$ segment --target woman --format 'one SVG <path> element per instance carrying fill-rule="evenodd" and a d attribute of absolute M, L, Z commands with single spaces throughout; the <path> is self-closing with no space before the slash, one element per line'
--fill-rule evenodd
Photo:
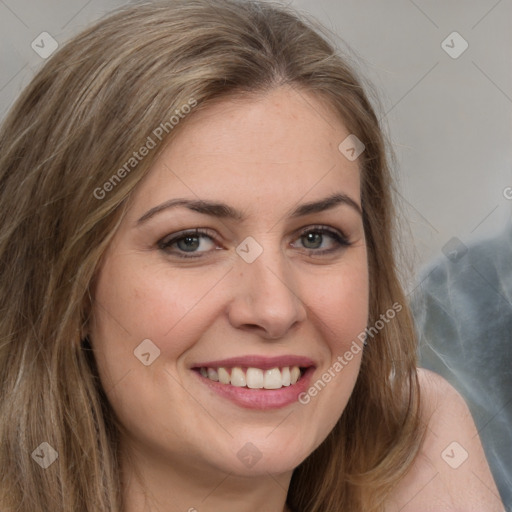
<path fill-rule="evenodd" d="M 1 134 L 1 333 L 1 511 L 253 511 L 503 510 L 465 403 L 442 379 L 416 369 L 414 334 L 406 303 L 395 272 L 392 205 L 384 141 L 376 116 L 356 76 L 323 36 L 287 9 L 264 3 L 229 0 L 179 0 L 126 7 L 84 32 L 55 54 L 23 93 L 5 121 Z"/>

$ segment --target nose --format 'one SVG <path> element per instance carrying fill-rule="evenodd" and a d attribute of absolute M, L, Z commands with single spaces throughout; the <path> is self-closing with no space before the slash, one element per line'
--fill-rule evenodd
<path fill-rule="evenodd" d="M 264 251 L 262 255 L 250 264 L 241 260 L 237 262 L 237 267 L 233 273 L 236 281 L 233 287 L 234 293 L 228 308 L 229 321 L 235 328 L 254 332 L 267 339 L 276 339 L 284 337 L 288 331 L 297 326 L 307 318 L 306 306 L 296 292 L 297 282 L 290 269 L 280 256 L 271 256 L 268 251 Z"/>

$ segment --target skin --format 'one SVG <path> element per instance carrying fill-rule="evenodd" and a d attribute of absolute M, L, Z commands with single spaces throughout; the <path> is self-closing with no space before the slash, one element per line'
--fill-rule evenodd
<path fill-rule="evenodd" d="M 360 211 L 360 175 L 357 161 L 350 162 L 337 149 L 350 132 L 328 107 L 305 91 L 282 87 L 258 97 L 223 100 L 190 117 L 138 187 L 125 216 L 103 260 L 96 281 L 90 337 L 104 390 L 123 428 L 121 440 L 124 512 L 203 512 L 285 512 L 285 500 L 293 469 L 325 439 L 345 408 L 359 372 L 361 351 L 307 404 L 297 402 L 278 409 L 250 411 L 211 391 L 191 369 L 195 363 L 247 355 L 277 356 L 294 354 L 309 357 L 315 362 L 314 382 L 332 366 L 366 327 L 368 312 L 368 282 L 367 251 Z M 434 510 L 502 510 L 472 420 L 463 401 L 443 379 L 421 371 L 420 378 L 423 400 L 422 418 L 429 428 L 421 455 L 390 498 L 385 510 L 406 512 Z M 244 221 L 198 213 L 183 206 L 165 209 L 143 222 L 138 220 L 154 207 L 175 198 L 200 199 L 224 203 L 245 213 Z M 335 192 L 348 196 L 357 207 L 344 203 L 330 209 L 292 219 L 288 212 L 300 205 L 326 198 Z M 193 228 L 206 228 L 210 237 L 195 238 L 197 258 L 179 258 L 188 248 L 182 241 L 163 249 L 159 242 Z M 455 471 L 438 454 L 455 438 L 472 456 Z M 235 248 L 250 235 L 264 250 L 251 264 L 244 261 Z M 159 356 L 146 367 L 133 352 L 147 338 L 159 349 Z M 318 225 L 344 233 L 350 245 L 340 247 L 328 233 L 309 242 L 302 234 L 305 229 L 318 235 Z M 249 442 L 262 456 L 249 468 L 236 455 Z M 471 503 L 467 498 L 466 485 L 472 485 Z M 484 485 L 474 483 L 475 473 Z"/>
<path fill-rule="evenodd" d="M 469 410 L 461 395 L 445 380 L 437 374 L 423 369 L 418 369 L 422 402 L 422 421 L 427 427 L 426 434 L 421 451 L 411 469 L 392 494 L 386 505 L 386 512 L 504 512 L 505 510 L 494 482 L 474 423 Z"/>
<path fill-rule="evenodd" d="M 253 354 L 266 356 L 299 355 L 311 358 L 316 366 L 313 383 L 343 354 L 366 326 L 368 311 L 367 254 L 361 215 L 357 208 L 343 203 L 329 210 L 292 219 L 287 212 L 297 206 L 329 197 L 334 191 L 349 196 L 360 209 L 360 179 L 357 161 L 351 162 L 338 151 L 338 146 L 350 133 L 329 109 L 309 94 L 282 87 L 264 96 L 221 102 L 194 116 L 160 157 L 138 189 L 101 266 L 96 286 L 91 337 L 103 385 L 109 400 L 125 430 L 122 441 L 127 512 L 142 511 L 207 510 L 211 512 L 283 511 L 292 470 L 322 442 L 339 418 L 351 394 L 359 369 L 361 352 L 307 405 L 296 403 L 275 410 L 249 410 L 211 392 L 189 368 L 195 363 Z M 136 222 L 150 209 L 175 197 L 223 202 L 246 213 L 246 220 L 221 219 L 179 207 L 167 209 L 143 223 Z M 207 228 L 214 240 L 201 239 L 200 258 L 180 259 L 176 245 L 164 252 L 157 243 L 169 235 L 193 228 Z M 300 232 L 317 224 L 345 234 L 351 245 L 339 246 L 329 234 L 308 244 Z M 149 367 L 142 364 L 132 352 L 145 339 L 151 339 L 161 354 Z M 245 262 L 235 248 L 250 235 L 264 250 L 253 263 Z M 263 456 L 253 467 L 245 466 L 236 455 L 250 441 Z"/>

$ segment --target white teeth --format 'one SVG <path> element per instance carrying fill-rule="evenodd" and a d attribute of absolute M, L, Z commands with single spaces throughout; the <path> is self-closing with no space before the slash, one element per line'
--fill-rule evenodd
<path fill-rule="evenodd" d="M 246 385 L 246 378 L 244 373 L 242 369 L 238 367 L 234 367 L 231 372 L 231 385 L 239 387 L 245 387 Z"/>
<path fill-rule="evenodd" d="M 283 386 L 288 386 L 291 384 L 291 380 L 290 371 L 289 367 L 284 367 L 282 370 L 281 374 L 282 378 L 282 382 Z"/>
<path fill-rule="evenodd" d="M 263 388 L 264 384 L 263 370 L 256 368 L 248 368 L 246 372 L 247 387 L 253 389 L 259 389 Z"/>
<path fill-rule="evenodd" d="M 224 384 L 230 384 L 230 376 L 228 372 L 227 372 L 225 368 L 219 367 L 218 369 L 218 373 L 219 381 Z"/>
<path fill-rule="evenodd" d="M 278 389 L 283 387 L 282 381 L 281 372 L 278 368 L 271 368 L 273 369 L 266 370 L 264 376 L 264 389 Z"/>
<path fill-rule="evenodd" d="M 217 381 L 223 384 L 230 384 L 237 387 L 246 387 L 252 389 L 278 389 L 295 384 L 300 378 L 301 372 L 298 366 L 280 368 L 276 367 L 271 369 L 263 370 L 258 368 L 250 367 L 244 370 L 240 367 L 234 367 L 229 370 L 223 367 L 216 368 L 206 367 L 199 368 L 202 376 L 214 381 Z"/>

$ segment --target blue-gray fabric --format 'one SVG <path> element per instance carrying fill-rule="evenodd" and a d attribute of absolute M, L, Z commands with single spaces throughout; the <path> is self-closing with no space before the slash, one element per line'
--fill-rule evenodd
<path fill-rule="evenodd" d="M 507 510 L 512 512 L 512 223 L 509 223 L 500 236 L 466 246 L 457 240 L 450 244 L 444 255 L 427 268 L 422 274 L 419 286 L 411 293 L 411 303 L 419 337 L 420 365 L 442 375 L 458 390 L 465 399 L 473 415 L 493 475 Z"/>

